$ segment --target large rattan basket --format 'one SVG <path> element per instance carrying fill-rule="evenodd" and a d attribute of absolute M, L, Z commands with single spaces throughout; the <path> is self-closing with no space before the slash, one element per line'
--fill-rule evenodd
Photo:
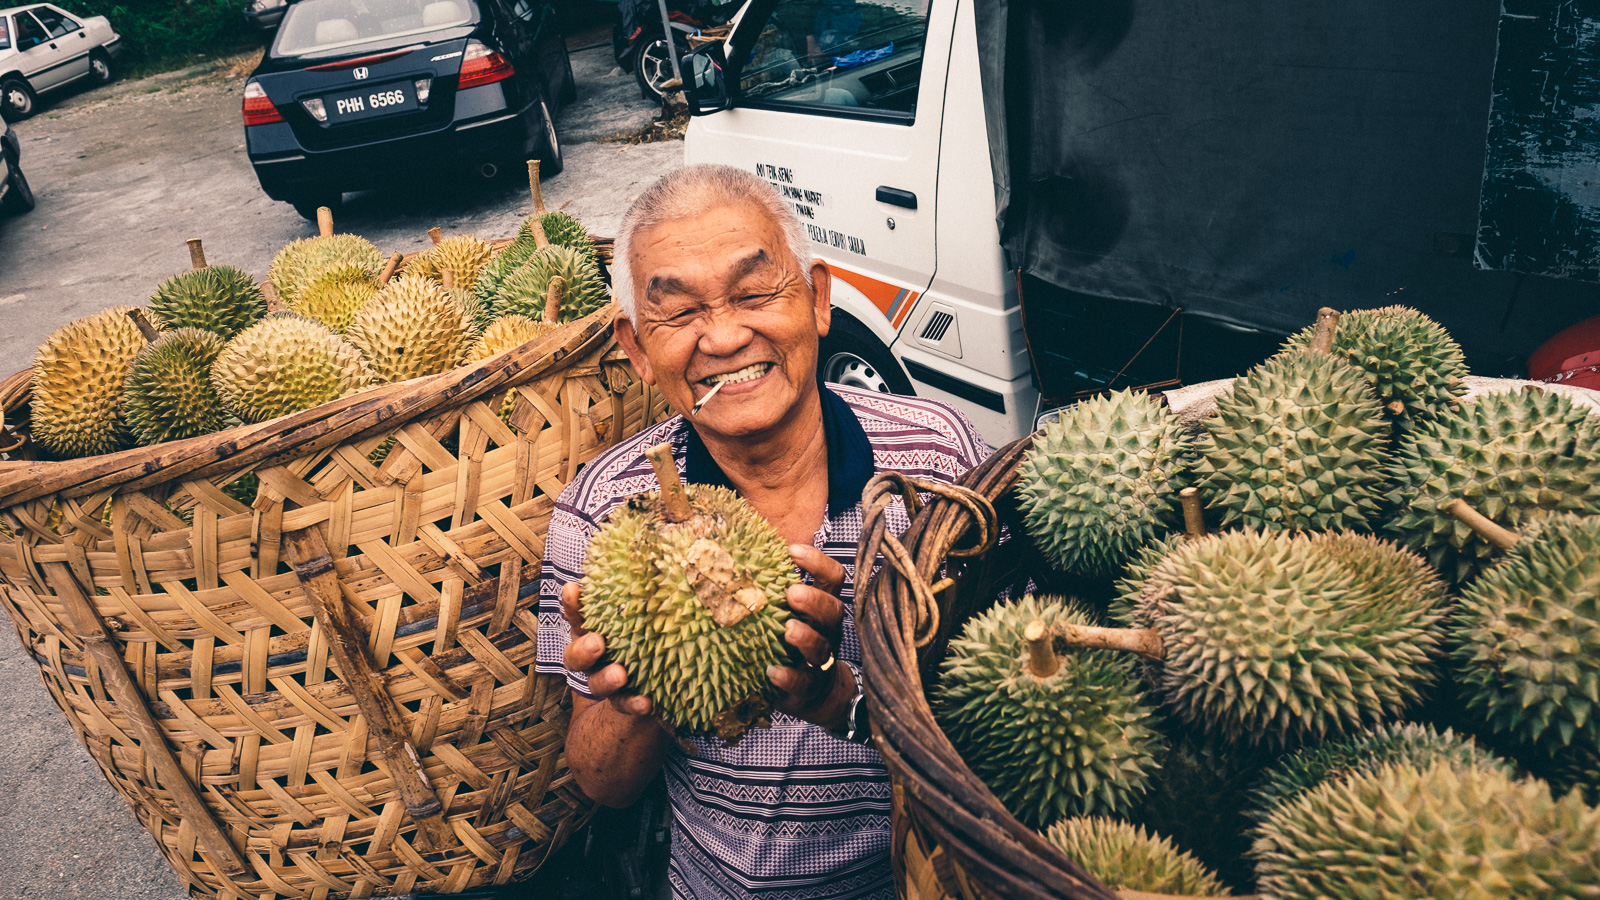
<path fill-rule="evenodd" d="M 1002 588 L 1018 591 L 1049 567 L 1028 539 L 993 541 L 1003 528 L 1020 537 L 1022 517 L 1012 498 L 1018 467 L 1033 440 L 1030 435 L 1001 449 L 950 488 L 881 474 L 869 484 L 862 503 L 866 515 L 861 566 L 882 551 L 885 565 L 857 605 L 866 693 L 876 743 L 884 758 L 893 784 L 892 851 L 897 889 L 902 900 L 1136 900 L 1160 895 L 1108 889 L 1036 832 L 1015 819 L 964 762 L 935 721 L 924 687 L 932 683 L 951 637 L 971 615 L 989 606 Z M 913 499 L 920 492 L 930 498 L 899 540 L 885 533 L 881 510 L 894 493 Z"/>
<path fill-rule="evenodd" d="M 110 782 L 127 799 L 194 896 L 261 899 L 390 896 L 423 889 L 450 892 L 525 878 L 588 817 L 591 808 L 570 777 L 562 753 L 571 700 L 560 677 L 535 675 L 537 574 L 554 499 L 588 458 L 660 417 L 665 404 L 635 374 L 611 339 L 609 307 L 514 351 L 440 375 L 362 392 L 289 417 L 183 441 L 66 462 L 32 460 L 26 444 L 7 450 L 0 472 L 0 596 L 45 684 Z M 11 425 L 28 421 L 28 372 L 0 382 L 0 408 Z M 515 396 L 509 427 L 497 414 L 509 393 Z"/>

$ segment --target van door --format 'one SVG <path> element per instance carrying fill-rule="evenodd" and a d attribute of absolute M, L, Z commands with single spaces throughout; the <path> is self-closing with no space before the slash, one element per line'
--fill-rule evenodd
<path fill-rule="evenodd" d="M 724 163 L 753 171 L 774 185 L 795 207 L 812 241 L 814 253 L 834 267 L 834 301 L 888 346 L 933 275 L 936 261 L 934 208 L 945 71 L 950 43 L 949 15 L 929 16 L 929 7 L 957 0 L 752 0 L 739 19 L 725 70 L 734 108 L 694 119 L 684 151 L 688 163 Z"/>

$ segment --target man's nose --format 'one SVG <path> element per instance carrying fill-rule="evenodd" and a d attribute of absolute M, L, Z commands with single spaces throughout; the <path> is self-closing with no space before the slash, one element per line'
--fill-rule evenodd
<path fill-rule="evenodd" d="M 715 310 L 707 317 L 697 346 L 700 352 L 709 356 L 730 356 L 742 349 L 752 340 L 754 331 L 740 321 L 739 311 L 725 307 Z"/>

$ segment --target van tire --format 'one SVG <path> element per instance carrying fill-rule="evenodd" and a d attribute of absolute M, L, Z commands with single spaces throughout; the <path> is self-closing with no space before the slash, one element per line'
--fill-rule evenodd
<path fill-rule="evenodd" d="M 821 339 L 819 345 L 818 369 L 823 381 L 879 392 L 914 395 L 912 384 L 886 346 L 864 326 L 835 309 L 829 334 Z"/>

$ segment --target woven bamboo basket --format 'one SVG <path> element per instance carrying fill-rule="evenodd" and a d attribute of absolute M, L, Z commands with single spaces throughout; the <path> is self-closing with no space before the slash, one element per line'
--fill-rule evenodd
<path fill-rule="evenodd" d="M 864 493 L 864 537 L 857 572 L 881 551 L 885 563 L 869 589 L 859 598 L 856 616 L 861 635 L 865 684 L 875 741 L 887 764 L 893 787 L 891 848 L 898 894 L 904 900 L 1155 900 L 1162 895 L 1106 888 L 1039 834 L 1015 819 L 964 762 L 935 721 L 924 687 L 933 683 L 949 642 L 968 618 L 990 605 L 1003 587 L 1020 594 L 1031 578 L 1050 569 L 1024 533 L 1012 491 L 1020 462 L 1032 444 L 1031 435 L 1002 448 L 952 486 L 921 482 L 890 474 L 876 477 Z M 885 531 L 882 511 L 897 493 L 914 509 L 918 492 L 933 495 L 898 539 Z M 1014 538 L 997 544 L 994 537 L 1007 527 Z"/>
<path fill-rule="evenodd" d="M 194 896 L 261 900 L 396 895 L 423 889 L 450 892 L 526 878 L 590 815 L 591 805 L 574 784 L 562 755 L 571 699 L 561 677 L 535 675 L 537 579 L 552 502 L 584 461 L 659 417 L 665 404 L 631 369 L 611 338 L 609 307 L 513 351 L 444 374 L 361 392 L 291 416 L 188 440 L 65 462 L 34 460 L 12 430 L 27 421 L 29 372 L 0 382 L 5 457 L 0 466 L 0 597 L 51 694 L 112 785 L 123 794 Z M 497 415 L 508 395 L 515 397 L 509 428 Z M 378 464 L 372 455 L 392 436 L 397 440 Z"/>

